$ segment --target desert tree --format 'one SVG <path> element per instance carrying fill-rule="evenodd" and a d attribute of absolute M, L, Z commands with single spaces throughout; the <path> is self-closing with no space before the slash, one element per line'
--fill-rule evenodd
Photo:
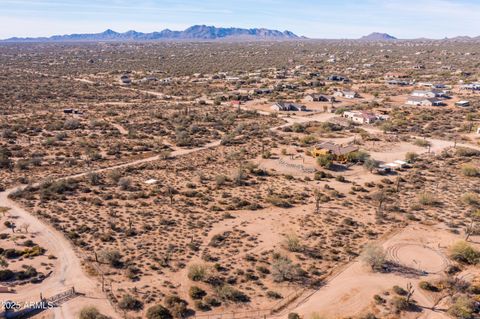
<path fill-rule="evenodd" d="M 377 244 L 368 244 L 364 249 L 361 254 L 361 260 L 366 264 L 371 267 L 372 271 L 381 271 L 386 261 L 386 254 L 382 246 Z"/>
<path fill-rule="evenodd" d="M 478 211 L 473 212 L 470 217 L 470 223 L 466 226 L 465 230 L 465 234 L 466 236 L 465 241 L 468 241 L 471 236 L 475 234 L 479 231 L 479 226 L 478 224 L 480 220 L 480 210 L 476 210 Z"/>
<path fill-rule="evenodd" d="M 409 282 L 407 285 L 406 290 L 407 294 L 406 292 L 406 300 L 409 305 L 410 303 L 412 295 L 413 296 L 415 289 L 413 287 L 412 283 Z"/>

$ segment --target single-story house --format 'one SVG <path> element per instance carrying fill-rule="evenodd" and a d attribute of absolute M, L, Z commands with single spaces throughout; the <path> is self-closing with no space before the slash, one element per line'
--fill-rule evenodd
<path fill-rule="evenodd" d="M 382 120 L 383 118 L 374 114 L 369 112 L 351 111 L 345 111 L 342 116 L 346 118 L 355 123 L 362 124 L 369 124 L 374 123 L 379 120 Z"/>
<path fill-rule="evenodd" d="M 391 80 L 387 80 L 386 82 L 389 86 L 390 85 L 407 86 L 410 85 L 410 82 L 404 80 L 400 80 L 392 79 Z"/>
<path fill-rule="evenodd" d="M 462 107 L 468 107 L 470 106 L 470 102 L 468 101 L 459 101 L 455 103 L 455 106 Z"/>
<path fill-rule="evenodd" d="M 470 84 L 466 84 L 461 86 L 461 89 L 464 90 L 471 90 L 473 91 L 480 90 L 480 83 L 472 83 Z"/>
<path fill-rule="evenodd" d="M 75 109 L 64 109 L 63 112 L 65 114 L 83 114 L 83 112 L 79 110 Z"/>
<path fill-rule="evenodd" d="M 430 98 L 414 96 L 412 96 L 407 99 L 406 103 L 407 105 L 424 106 L 442 106 L 444 105 L 443 101 L 435 98 Z"/>
<path fill-rule="evenodd" d="M 330 101 L 329 97 L 321 94 L 309 94 L 305 97 L 305 101 L 312 102 L 326 102 Z"/>
<path fill-rule="evenodd" d="M 353 99 L 359 97 L 359 94 L 353 91 L 338 91 L 334 93 L 335 98 L 336 97 L 344 97 L 348 99 Z"/>
<path fill-rule="evenodd" d="M 397 170 L 401 169 L 408 168 L 410 167 L 408 163 L 406 161 L 400 160 L 395 160 L 395 161 L 383 165 L 384 167 L 388 167 L 392 170 Z"/>
<path fill-rule="evenodd" d="M 315 145 L 311 151 L 311 155 L 316 158 L 317 157 L 328 154 L 332 154 L 337 161 L 345 161 L 350 153 L 356 152 L 359 148 L 355 145 L 348 145 L 344 146 L 330 142 L 322 142 L 324 143 L 319 143 Z"/>
<path fill-rule="evenodd" d="M 154 82 L 158 81 L 158 78 L 157 78 L 153 76 L 147 76 L 143 78 L 142 78 L 141 82 Z"/>
<path fill-rule="evenodd" d="M 346 77 L 336 75 L 332 75 L 327 78 L 328 81 L 341 82 L 349 82 L 349 79 Z"/>
<path fill-rule="evenodd" d="M 306 107 L 303 105 L 295 103 L 287 102 L 278 102 L 273 105 L 272 105 L 271 109 L 275 111 L 306 111 Z"/>
<path fill-rule="evenodd" d="M 414 97 L 432 98 L 436 97 L 438 95 L 432 91 L 418 90 L 414 90 L 411 95 Z"/>

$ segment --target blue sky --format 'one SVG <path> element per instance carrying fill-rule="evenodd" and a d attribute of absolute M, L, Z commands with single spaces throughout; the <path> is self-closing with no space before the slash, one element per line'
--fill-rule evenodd
<path fill-rule="evenodd" d="M 81 33 L 95 33 L 110 28 L 116 31 L 127 31 L 132 29 L 144 32 L 159 31 L 163 29 L 182 30 L 194 24 L 203 24 L 228 27 L 263 27 L 282 30 L 287 29 L 301 35 L 313 38 L 356 38 L 375 31 L 388 33 L 400 38 L 412 38 L 421 37 L 440 38 L 461 35 L 480 36 L 480 0 L 237 0 L 44 0 L 0 0 L 0 39 L 15 36 L 44 36 L 56 34 Z"/>

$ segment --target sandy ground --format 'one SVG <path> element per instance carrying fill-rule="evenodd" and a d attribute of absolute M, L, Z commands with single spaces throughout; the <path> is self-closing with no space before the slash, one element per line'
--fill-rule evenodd
<path fill-rule="evenodd" d="M 116 318 L 117 316 L 100 290 L 99 283 L 85 274 L 72 246 L 61 234 L 48 225 L 40 221 L 8 198 L 8 194 L 16 189 L 10 189 L 0 194 L 0 206 L 11 208 L 11 213 L 19 217 L 23 222 L 27 222 L 32 225 L 31 231 L 37 233 L 38 241 L 44 243 L 46 248 L 57 256 L 59 265 L 50 278 L 46 279 L 41 285 L 24 287 L 20 288 L 17 294 L 6 294 L 1 297 L 20 301 L 35 300 L 41 293 L 46 297 L 63 291 L 73 286 L 87 296 L 78 298 L 73 302 L 68 302 L 53 311 L 53 318 L 74 318 L 74 314 L 85 305 L 95 305 L 102 312 Z M 318 311 L 330 315 L 337 315 L 341 309 L 342 315 L 354 314 L 359 308 L 368 306 L 372 296 L 380 290 L 390 288 L 395 284 L 404 285 L 410 280 L 395 274 L 374 274 L 365 269 L 358 261 L 354 263 L 322 289 L 300 304 L 294 305 L 294 310 L 302 314 Z M 414 261 L 430 270 L 441 267 L 439 255 L 417 248 L 407 252 L 403 249 L 397 250 L 398 258 L 406 264 L 411 265 Z M 279 238 L 272 238 L 266 235 L 269 227 L 281 227 L 286 230 L 289 225 L 283 225 L 279 214 L 277 219 L 272 219 L 267 223 L 261 220 L 249 223 L 249 231 L 258 233 L 263 243 L 278 244 Z M 282 116 L 287 123 L 279 127 L 287 126 L 295 123 L 305 123 L 311 121 L 326 121 L 336 115 L 329 113 L 311 113 L 309 114 Z M 385 244 L 387 248 L 410 238 L 417 242 L 428 241 L 422 237 L 427 232 L 409 228 Z M 400 144 L 393 152 L 389 151 L 371 155 L 376 158 L 387 161 L 403 158 L 406 152 L 418 150 L 411 145 Z M 220 141 L 216 141 L 199 148 L 175 150 L 170 156 L 180 156 L 220 145 Z M 158 160 L 159 156 L 151 157 L 99 170 L 104 171 Z M 435 152 L 453 145 L 453 142 L 431 139 L 432 145 L 431 150 Z M 263 218 L 239 215 L 231 224 L 220 225 L 215 230 L 232 228 L 244 219 Z M 452 239 L 450 234 L 445 232 L 434 242 L 429 242 L 433 247 L 439 244 L 446 246 Z M 421 303 L 428 305 L 429 300 L 418 291 L 415 298 Z M 69 177 L 81 177 L 89 172 L 85 172 Z M 457 144 L 463 146 L 471 146 L 468 144 Z"/>
<path fill-rule="evenodd" d="M 75 302 L 70 302 L 58 308 L 54 309 L 54 318 L 74 318 L 73 313 L 76 313 L 84 306 L 94 303 L 102 313 L 118 318 L 104 295 L 100 291 L 99 283 L 93 278 L 88 277 L 82 270 L 81 262 L 76 255 L 73 247 L 63 235 L 52 227 L 30 214 L 10 199 L 8 199 L 8 195 L 12 190 L 0 193 L 0 206 L 9 207 L 11 216 L 18 216 L 17 222 L 30 224 L 29 232 L 35 234 L 36 240 L 44 246 L 48 251 L 56 256 L 58 265 L 50 277 L 46 279 L 43 283 L 36 285 L 29 285 L 25 287 L 19 287 L 15 293 L 2 294 L 2 300 L 14 300 L 20 302 L 29 302 L 38 301 L 40 294 L 47 297 L 63 292 L 73 287 L 79 292 L 85 294 L 85 296 L 74 298 Z"/>
<path fill-rule="evenodd" d="M 414 277 L 396 273 L 374 273 L 358 260 L 351 264 L 341 272 L 329 280 L 327 284 L 311 295 L 297 301 L 281 314 L 284 319 L 289 312 L 296 312 L 308 318 L 312 313 L 317 313 L 328 318 L 344 317 L 358 315 L 372 304 L 374 295 L 390 289 L 395 285 L 404 287 L 411 282 L 415 287 L 419 281 L 440 278 L 440 273 L 449 264 L 446 256 L 446 248 L 461 238 L 443 229 L 417 225 L 408 227 L 384 242 L 383 246 L 386 250 L 389 259 L 403 265 L 427 272 L 426 276 Z M 413 299 L 417 301 L 419 306 L 431 308 L 434 302 L 431 295 L 416 286 Z M 424 309 L 419 318 L 449 318 L 443 311 Z"/>

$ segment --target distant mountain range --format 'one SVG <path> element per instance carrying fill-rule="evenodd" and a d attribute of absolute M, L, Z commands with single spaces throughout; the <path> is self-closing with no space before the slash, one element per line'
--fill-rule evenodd
<path fill-rule="evenodd" d="M 233 27 L 229 28 L 201 25 L 195 25 L 183 31 L 173 31 L 168 29 L 158 32 L 145 33 L 139 32 L 133 30 L 122 33 L 116 32 L 109 29 L 101 33 L 83 34 L 56 35 L 49 37 L 33 37 L 23 38 L 15 37 L 3 40 L 0 40 L 0 42 L 88 42 L 113 41 L 121 42 L 134 41 L 212 41 L 221 40 L 244 41 L 279 40 L 303 40 L 308 38 L 299 36 L 290 31 L 281 31 L 262 28 L 255 28 L 249 29 Z M 350 39 L 356 41 L 374 42 L 393 41 L 406 41 L 407 39 L 401 40 L 387 33 L 374 32 L 358 39 Z M 480 37 L 459 36 L 452 38 L 446 38 L 439 41 L 467 42 L 472 41 L 480 41 Z M 432 39 L 422 38 L 410 39 L 412 41 L 436 41 Z"/>
<path fill-rule="evenodd" d="M 359 39 L 363 41 L 388 41 L 397 40 L 397 38 L 386 33 L 381 33 L 375 32 L 363 37 Z"/>
<path fill-rule="evenodd" d="M 300 39 L 300 37 L 290 31 L 282 31 L 259 28 L 248 29 L 238 28 L 226 28 L 202 25 L 195 25 L 183 31 L 173 31 L 168 29 L 158 32 L 144 33 L 131 30 L 124 33 L 120 33 L 109 29 L 101 33 L 89 34 L 81 34 L 57 35 L 49 37 L 29 38 L 18 38 L 16 37 L 4 40 L 6 42 L 51 42 L 100 41 L 149 41 L 172 40 L 217 40 L 221 39 L 268 40 L 277 40 Z"/>

